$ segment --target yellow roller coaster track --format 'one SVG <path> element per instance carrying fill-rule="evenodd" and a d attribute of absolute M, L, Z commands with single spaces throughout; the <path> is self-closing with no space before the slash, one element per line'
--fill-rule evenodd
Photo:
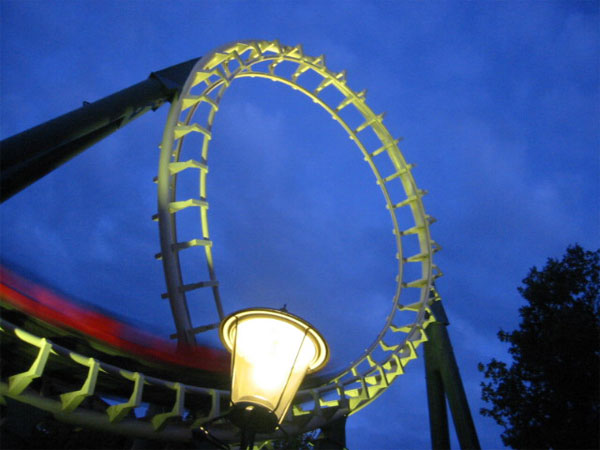
<path fill-rule="evenodd" d="M 383 123 L 384 114 L 375 114 L 366 103 L 366 91 L 356 92 L 348 86 L 345 72 L 334 73 L 326 67 L 324 56 L 306 56 L 301 46 L 285 46 L 276 41 L 244 41 L 222 46 L 199 60 L 191 72 L 177 101 L 172 103 L 162 141 L 158 180 L 161 241 L 161 257 L 165 266 L 169 291 L 164 296 L 187 307 L 185 293 L 195 289 L 211 287 L 219 316 L 223 315 L 213 256 L 214 246 L 210 238 L 206 182 L 209 169 L 209 153 L 213 124 L 223 95 L 234 80 L 247 77 L 268 79 L 288 86 L 306 96 L 329 113 L 342 127 L 361 152 L 364 159 L 370 167 L 383 194 L 392 222 L 397 245 L 398 270 L 396 291 L 391 303 L 391 310 L 380 333 L 366 351 L 335 376 L 308 394 L 314 401 L 314 409 L 305 410 L 303 405 L 295 405 L 294 414 L 314 413 L 319 407 L 346 404 L 352 414 L 378 397 L 403 370 L 407 362 L 416 357 L 416 347 L 426 339 L 423 329 L 428 323 L 427 305 L 437 296 L 431 284 L 441 273 L 433 263 L 432 256 L 440 247 L 430 239 L 429 225 L 434 219 L 425 213 L 422 200 L 427 191 L 419 190 L 411 173 L 412 165 L 406 162 L 398 146 L 399 140 L 393 138 Z M 204 248 L 210 279 L 186 285 L 181 283 L 184 268 L 179 259 L 179 253 L 199 244 Z M 198 208 L 202 233 L 192 241 L 178 242 L 175 215 L 186 208 Z M 199 186 L 197 198 L 176 199 L 177 175 L 190 170 L 198 172 Z M 186 149 L 186 155 L 197 155 L 192 159 L 180 160 L 186 137 L 196 133 L 201 139 L 193 149 Z M 192 334 L 214 328 L 217 324 L 190 325 L 189 320 L 185 330 L 179 324 L 178 333 Z M 417 239 L 419 251 L 415 254 L 405 255 L 402 244 L 408 239 Z M 352 123 L 344 118 L 344 111 L 353 107 L 362 117 L 362 123 Z M 369 148 L 362 137 L 370 128 L 380 143 L 374 148 Z M 323 93 L 327 90 L 337 90 L 341 99 L 338 104 L 328 104 Z M 316 87 L 309 88 L 304 81 L 311 71 L 321 79 Z M 403 196 L 395 199 L 389 186 L 393 183 L 401 183 Z M 400 228 L 399 214 L 410 215 L 412 224 L 405 229 Z M 399 303 L 401 292 L 410 299 L 407 305 Z M 404 279 L 407 272 L 421 274 L 414 279 Z M 420 270 L 404 271 L 405 265 L 418 266 Z M 393 171 L 384 172 L 384 168 L 393 167 Z"/>
<path fill-rule="evenodd" d="M 383 123 L 384 114 L 375 114 L 367 105 L 365 91 L 357 92 L 348 87 L 345 72 L 335 73 L 326 68 L 324 56 L 306 56 L 301 46 L 285 46 L 276 41 L 245 41 L 224 45 L 197 61 L 178 97 L 172 102 L 161 144 L 158 177 L 158 214 L 153 218 L 159 222 L 161 250 L 156 256 L 164 265 L 168 291 L 163 295 L 171 304 L 177 332 L 172 336 L 189 343 L 197 333 L 217 328 L 218 322 L 192 326 L 185 293 L 210 287 L 219 319 L 224 315 L 213 259 L 213 244 L 209 232 L 206 184 L 212 128 L 223 95 L 234 80 L 246 77 L 267 79 L 284 84 L 305 95 L 329 113 L 356 145 L 372 171 L 384 197 L 391 219 L 397 247 L 397 283 L 386 321 L 370 346 L 342 370 L 327 378 L 315 378 L 299 393 L 282 426 L 290 435 L 321 427 L 343 415 L 355 413 L 378 397 L 401 374 L 409 361 L 416 358 L 418 346 L 427 339 L 425 329 L 434 319 L 429 306 L 440 299 L 432 283 L 442 274 L 433 262 L 433 255 L 440 247 L 430 239 L 429 226 L 434 220 L 425 213 L 422 201 L 425 191 L 418 189 L 411 172 L 413 166 L 406 162 L 398 146 L 399 140 L 392 137 Z M 147 375 L 141 370 L 127 370 L 75 352 L 2 319 L 1 328 L 4 343 L 13 343 L 27 363 L 13 365 L 19 369 L 0 381 L 0 397 L 12 398 L 51 412 L 62 420 L 135 436 L 173 441 L 191 441 L 193 433 L 204 432 L 223 442 L 237 442 L 240 432 L 221 418 L 229 405 L 230 392 L 210 386 L 195 386 L 178 381 L 177 373 L 170 374 L 168 380 Z M 186 285 L 182 280 L 188 278 L 179 255 L 194 247 L 203 248 L 209 277 Z M 177 215 L 188 208 L 198 209 L 200 217 L 200 232 L 195 239 L 179 241 Z M 187 171 L 197 171 L 199 183 L 198 196 L 194 198 L 177 198 L 178 176 Z M 36 380 L 61 378 L 64 373 L 73 373 L 75 382 L 65 383 L 59 395 L 44 395 Z M 103 411 L 89 410 L 85 400 L 92 396 L 116 398 L 117 402 Z M 162 409 L 141 420 L 132 413 L 141 406 L 157 403 Z M 360 123 L 352 123 L 345 112 L 353 108 L 362 119 Z M 371 148 L 364 137 L 370 130 L 379 143 Z M 184 153 L 191 159 L 181 159 L 186 138 L 190 144 L 202 142 Z M 332 89 L 338 93 L 336 105 L 326 101 Z M 316 74 L 320 81 L 311 88 L 306 81 L 310 72 L 313 83 Z M 283 435 L 278 431 L 275 435 L 257 437 L 257 442 Z M 404 248 L 419 248 L 414 254 L 405 254 Z M 401 189 L 391 189 L 391 185 L 400 183 Z M 193 135 L 201 139 L 187 139 Z"/>

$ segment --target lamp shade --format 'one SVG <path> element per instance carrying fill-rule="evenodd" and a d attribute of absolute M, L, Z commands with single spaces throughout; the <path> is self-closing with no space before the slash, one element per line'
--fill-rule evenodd
<path fill-rule="evenodd" d="M 232 420 L 245 421 L 244 426 L 250 426 L 260 431 L 271 431 L 282 421 L 305 375 L 320 369 L 328 362 L 329 350 L 325 340 L 309 323 L 293 315 L 283 311 L 263 308 L 251 308 L 234 313 L 224 319 L 220 327 L 220 336 L 224 345 L 232 354 L 232 402 L 234 406 Z"/>

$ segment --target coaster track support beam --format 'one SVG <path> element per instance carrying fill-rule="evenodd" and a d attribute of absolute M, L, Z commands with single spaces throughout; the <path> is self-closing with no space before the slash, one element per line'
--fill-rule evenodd
<path fill-rule="evenodd" d="M 441 301 L 434 301 L 429 307 L 436 320 L 429 324 L 426 329 L 428 341 L 424 343 L 424 354 L 432 449 L 437 450 L 450 449 L 450 442 L 446 406 L 446 398 L 451 412 L 460 447 L 464 449 L 481 449 L 480 445 L 457 364 L 447 330 L 448 320 L 443 307 Z"/>
<path fill-rule="evenodd" d="M 181 89 L 198 58 L 196 58 L 153 73 L 145 80 L 92 103 L 84 102 L 82 107 L 0 141 L 0 202 L 3 202 L 60 166 L 75 156 L 149 110 L 155 110 L 167 101 L 171 102 Z"/>

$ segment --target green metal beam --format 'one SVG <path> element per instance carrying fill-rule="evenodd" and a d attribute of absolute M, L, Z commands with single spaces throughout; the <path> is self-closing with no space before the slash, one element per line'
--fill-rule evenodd
<path fill-rule="evenodd" d="M 448 321 L 444 310 L 441 301 L 434 301 L 430 307 L 436 321 L 431 323 L 426 329 L 428 340 L 424 345 L 426 375 L 432 447 L 434 450 L 450 448 L 445 398 L 447 398 L 461 449 L 480 449 L 480 445 L 452 347 L 447 330 Z"/>
<path fill-rule="evenodd" d="M 346 414 L 330 422 L 321 428 L 321 433 L 314 445 L 315 450 L 346 450 L 346 436 L 345 427 L 347 418 Z"/>
<path fill-rule="evenodd" d="M 435 358 L 432 351 L 428 350 L 428 341 L 424 345 L 426 380 L 429 414 L 432 448 L 436 450 L 445 450 L 450 449 L 450 442 L 447 412 L 446 399 L 441 374 L 435 368 Z"/>
<path fill-rule="evenodd" d="M 0 199 L 3 202 L 94 144 L 149 110 L 155 110 L 167 101 L 171 101 L 183 85 L 198 58 L 150 74 L 148 79 L 92 103 L 85 102 L 82 107 L 15 135 L 7 138 L 0 142 L 0 168 L 1 172 Z"/>

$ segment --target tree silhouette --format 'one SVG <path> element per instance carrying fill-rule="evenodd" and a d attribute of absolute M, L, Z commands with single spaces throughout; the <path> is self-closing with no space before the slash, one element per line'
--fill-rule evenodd
<path fill-rule="evenodd" d="M 505 428 L 502 438 L 504 444 L 516 448 L 590 449 L 600 447 L 600 295 L 600 251 L 587 251 L 577 245 L 569 247 L 561 261 L 550 258 L 542 271 L 533 267 L 518 290 L 528 303 L 519 309 L 521 321 L 518 329 L 512 332 L 499 331 L 499 339 L 510 344 L 509 352 L 514 360 L 511 366 L 495 359 L 485 365 L 479 363 L 479 369 L 490 382 L 482 384 L 482 400 L 492 404 L 492 408 L 482 408 L 481 413 L 494 419 Z"/>

